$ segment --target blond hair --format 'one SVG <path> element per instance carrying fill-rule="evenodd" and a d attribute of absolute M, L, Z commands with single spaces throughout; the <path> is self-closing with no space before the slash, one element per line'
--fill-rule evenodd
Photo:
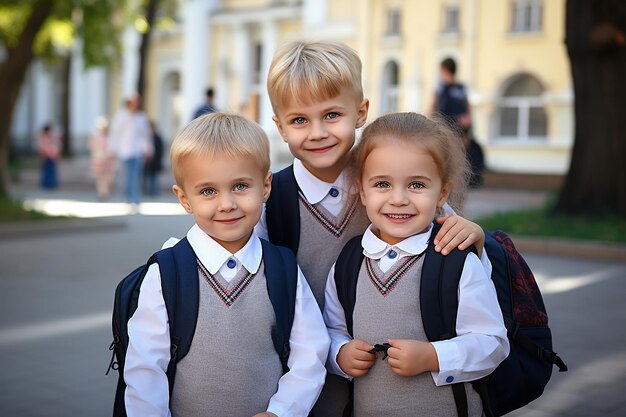
<path fill-rule="evenodd" d="M 266 133 L 258 124 L 244 117 L 235 114 L 219 113 L 211 113 L 196 118 L 179 131 L 172 143 L 170 151 L 170 159 L 174 177 L 178 185 L 182 187 L 183 179 L 182 163 L 185 157 L 199 154 L 209 159 L 218 154 L 231 158 L 243 157 L 250 158 L 251 162 L 257 164 L 264 174 L 270 169 L 269 141 Z"/>
<path fill-rule="evenodd" d="M 417 113 L 407 112 L 405 113 L 393 113 L 382 116 L 376 119 L 363 130 L 360 141 L 354 151 L 354 173 L 356 181 L 361 185 L 364 163 L 369 155 L 379 143 L 397 140 L 419 146 L 431 155 L 437 166 L 442 182 L 442 186 L 449 184 L 451 188 L 447 203 L 456 210 L 460 210 L 470 173 L 470 169 L 462 139 L 443 119 L 432 119 Z"/>
<path fill-rule="evenodd" d="M 325 100 L 336 97 L 342 90 L 346 88 L 355 94 L 355 101 L 360 102 L 363 98 L 363 92 L 361 78 L 362 63 L 357 53 L 351 48 L 345 44 L 333 41 L 296 41 L 287 44 L 280 48 L 274 55 L 269 71 L 267 85 L 270 100 L 275 114 L 279 105 L 306 102 L 311 99 L 320 100 Z"/>

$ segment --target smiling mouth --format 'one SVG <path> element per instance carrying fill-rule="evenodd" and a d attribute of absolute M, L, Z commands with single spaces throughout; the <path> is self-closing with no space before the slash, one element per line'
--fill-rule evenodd
<path fill-rule="evenodd" d="M 233 224 L 239 221 L 239 220 L 243 218 L 244 217 L 238 217 L 240 218 L 226 219 L 220 220 L 216 220 L 216 222 L 223 224 Z"/>
<path fill-rule="evenodd" d="M 335 146 L 336 145 L 332 145 L 328 146 L 319 148 L 312 149 L 308 149 L 309 152 L 316 153 L 323 153 L 329 150 Z"/>
<path fill-rule="evenodd" d="M 403 221 L 411 218 L 415 215 L 409 214 L 394 214 L 388 213 L 384 215 L 392 221 Z"/>

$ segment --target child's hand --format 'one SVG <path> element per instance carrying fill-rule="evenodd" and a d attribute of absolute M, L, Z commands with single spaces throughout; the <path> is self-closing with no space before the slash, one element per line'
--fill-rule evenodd
<path fill-rule="evenodd" d="M 343 372 L 352 377 L 359 377 L 365 375 L 375 362 L 376 358 L 376 355 L 368 352 L 375 347 L 360 340 L 352 340 L 341 347 L 337 355 L 337 362 Z"/>
<path fill-rule="evenodd" d="M 437 355 L 433 345 L 427 342 L 422 342 L 414 340 L 390 340 L 387 342 L 392 346 L 387 350 L 388 357 L 387 361 L 395 374 L 402 376 L 415 376 L 428 371 L 439 371 L 439 365 Z"/>
<path fill-rule="evenodd" d="M 484 246 L 485 238 L 483 230 L 479 225 L 457 215 L 454 215 L 437 218 L 436 221 L 443 225 L 435 237 L 435 251 L 440 252 L 444 255 L 448 254 L 456 247 L 461 250 L 465 249 L 473 244 L 476 248 L 480 258 Z"/>
<path fill-rule="evenodd" d="M 275 414 L 270 412 L 264 412 L 262 413 L 258 413 L 253 416 L 254 417 L 279 417 Z"/>

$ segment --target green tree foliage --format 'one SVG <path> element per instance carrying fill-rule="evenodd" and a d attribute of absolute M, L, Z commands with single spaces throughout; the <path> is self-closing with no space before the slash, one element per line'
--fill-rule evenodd
<path fill-rule="evenodd" d="M 8 195 L 8 178 L 7 169 L 11 124 L 16 103 L 27 71 L 33 59 L 38 55 L 51 61 L 66 54 L 78 37 L 82 38 L 82 53 L 86 67 L 111 64 L 119 55 L 120 50 L 119 35 L 123 27 L 124 21 L 122 13 L 126 0 L 24 0 L 14 1 L 0 0 L 0 60 L 0 118 L 0 197 Z"/>

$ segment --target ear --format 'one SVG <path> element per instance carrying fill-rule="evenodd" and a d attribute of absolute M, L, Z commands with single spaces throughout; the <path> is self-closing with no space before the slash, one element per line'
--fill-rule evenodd
<path fill-rule="evenodd" d="M 356 185 L 358 189 L 361 202 L 362 206 L 366 206 L 366 200 L 364 190 L 362 184 L 363 183 L 359 180 L 356 180 Z"/>
<path fill-rule="evenodd" d="M 175 194 L 178 199 L 178 200 L 181 205 L 188 213 L 192 214 L 193 212 L 192 208 L 189 202 L 183 189 L 177 185 L 172 186 L 172 192 Z"/>
<path fill-rule="evenodd" d="M 265 203 L 269 197 L 271 192 L 272 175 L 272 171 L 268 171 L 264 179 L 263 184 L 263 202 Z"/>
<path fill-rule="evenodd" d="M 437 207 L 439 208 L 443 207 L 443 206 L 446 202 L 452 189 L 452 184 L 449 182 L 443 186 L 437 203 Z"/>
<path fill-rule="evenodd" d="M 284 142 L 288 142 L 287 141 L 282 124 L 280 121 L 280 119 L 275 115 L 273 115 L 272 118 L 277 128 L 280 135 Z"/>
<path fill-rule="evenodd" d="M 363 126 L 367 120 L 367 118 L 369 107 L 369 100 L 366 98 L 364 98 L 359 105 L 357 113 L 358 116 L 356 124 L 356 128 L 359 128 Z"/>

